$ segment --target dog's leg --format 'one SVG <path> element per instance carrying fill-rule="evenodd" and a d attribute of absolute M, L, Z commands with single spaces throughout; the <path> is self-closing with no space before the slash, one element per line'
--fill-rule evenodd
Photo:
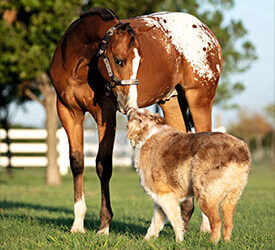
<path fill-rule="evenodd" d="M 154 206 L 154 211 L 150 227 L 149 227 L 145 236 L 146 241 L 152 237 L 154 237 L 158 238 L 159 233 L 163 228 L 167 220 L 167 218 L 162 209 L 162 208 L 155 203 Z"/>
<path fill-rule="evenodd" d="M 174 230 L 176 238 L 176 241 L 183 241 L 184 237 L 184 221 L 182 220 L 181 213 L 179 205 L 179 201 L 178 201 L 173 193 L 172 193 L 164 195 L 158 196 L 158 201 L 157 199 L 158 204 L 163 210 L 171 224 Z"/>
<path fill-rule="evenodd" d="M 199 206 L 202 211 L 208 218 L 210 222 L 211 232 L 210 240 L 213 242 L 217 243 L 219 241 L 221 233 L 220 231 L 221 227 L 221 219 L 219 213 L 219 205 L 217 201 L 218 200 L 213 201 L 206 198 L 208 197 L 199 197 L 201 198 L 197 200 Z"/>
<path fill-rule="evenodd" d="M 238 190 L 233 190 L 235 191 L 231 191 L 226 197 L 221 204 L 221 210 L 223 217 L 224 223 L 223 227 L 223 231 L 224 241 L 226 242 L 230 242 L 233 228 L 233 217 L 237 202 L 240 196 L 240 191 Z"/>
<path fill-rule="evenodd" d="M 200 229 L 201 232 L 204 232 L 211 233 L 211 230 L 209 220 L 207 216 L 202 212 L 201 211 L 202 217 L 202 223 Z"/>

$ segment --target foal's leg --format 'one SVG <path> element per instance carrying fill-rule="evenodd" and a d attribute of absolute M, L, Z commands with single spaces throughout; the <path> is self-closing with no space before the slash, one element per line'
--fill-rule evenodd
<path fill-rule="evenodd" d="M 159 234 L 159 233 L 163 228 L 166 222 L 167 218 L 162 209 L 162 208 L 155 203 L 154 206 L 154 211 L 150 227 L 149 227 L 145 236 L 146 241 L 152 237 L 154 237 L 158 238 Z"/>
<path fill-rule="evenodd" d="M 74 213 L 75 217 L 71 231 L 72 233 L 79 232 L 85 233 L 84 226 L 84 219 L 86 211 L 86 207 L 84 194 L 83 181 L 84 164 L 83 151 L 83 128 L 82 124 L 84 116 L 83 112 L 81 110 L 71 109 L 70 110 L 60 102 L 59 98 L 57 101 L 57 108 L 59 117 L 68 137 L 70 150 L 70 163 L 73 176 L 74 188 Z"/>
<path fill-rule="evenodd" d="M 178 100 L 177 96 L 173 97 L 168 101 L 160 105 L 163 111 L 166 123 L 171 126 L 176 128 L 182 131 L 186 132 L 186 130 L 185 123 L 183 117 Z M 185 230 L 188 230 L 189 222 L 193 213 L 194 209 L 194 205 L 193 198 L 190 198 L 181 203 L 181 214 L 183 221 L 184 219 L 184 224 Z"/>
<path fill-rule="evenodd" d="M 99 148 L 96 160 L 96 171 L 98 176 L 100 180 L 101 188 L 101 200 L 100 221 L 100 225 L 99 229 L 98 234 L 109 234 L 109 225 L 113 217 L 113 213 L 111 208 L 109 186 L 109 182 L 112 175 L 112 157 L 116 125 L 116 116 L 115 118 L 116 111 L 115 106 L 112 105 L 112 103 L 109 103 L 110 106 L 103 106 L 103 109 L 95 114 L 92 114 L 96 120 L 98 128 Z M 107 104 L 108 100 L 103 103 Z"/>

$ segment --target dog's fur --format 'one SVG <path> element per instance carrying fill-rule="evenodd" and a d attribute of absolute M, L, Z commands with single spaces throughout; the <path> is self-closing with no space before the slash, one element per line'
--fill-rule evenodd
<path fill-rule="evenodd" d="M 220 238 L 220 233 L 221 221 L 219 213 L 219 206 L 220 206 L 224 221 L 223 232 L 224 240 L 230 242 L 233 225 L 233 215 L 238 201 L 247 183 L 249 169 L 250 167 L 250 154 L 247 145 L 240 140 L 227 134 L 204 132 L 192 134 L 186 134 L 166 125 L 163 118 L 144 109 L 131 109 L 128 113 L 128 136 L 132 145 L 135 149 L 135 166 L 139 173 L 141 185 L 145 191 L 154 201 L 154 212 L 151 224 L 144 239 L 158 236 L 165 223 L 168 218 L 174 230 L 177 241 L 182 241 L 184 234 L 184 223 L 181 217 L 179 203 L 187 198 L 194 196 L 203 213 L 209 218 L 211 229 L 210 241 L 218 242 Z"/>

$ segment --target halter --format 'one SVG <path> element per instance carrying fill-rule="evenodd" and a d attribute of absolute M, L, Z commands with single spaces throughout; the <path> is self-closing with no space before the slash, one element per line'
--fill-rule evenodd
<path fill-rule="evenodd" d="M 112 68 L 109 60 L 107 56 L 106 57 L 106 52 L 108 45 L 109 41 L 117 27 L 122 24 L 120 21 L 119 23 L 112 27 L 107 30 L 100 46 L 97 56 L 101 56 L 103 57 L 103 61 L 105 65 L 107 72 L 110 78 L 110 81 L 107 81 L 106 88 L 109 92 L 114 88 L 117 86 L 136 85 L 138 85 L 138 79 L 132 79 L 120 80 L 118 77 L 114 76 Z"/>

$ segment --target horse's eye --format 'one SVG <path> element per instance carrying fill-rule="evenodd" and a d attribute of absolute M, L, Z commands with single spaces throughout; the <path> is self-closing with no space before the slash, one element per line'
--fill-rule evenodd
<path fill-rule="evenodd" d="M 117 58 L 114 58 L 115 63 L 120 66 L 123 66 L 123 61 Z"/>

